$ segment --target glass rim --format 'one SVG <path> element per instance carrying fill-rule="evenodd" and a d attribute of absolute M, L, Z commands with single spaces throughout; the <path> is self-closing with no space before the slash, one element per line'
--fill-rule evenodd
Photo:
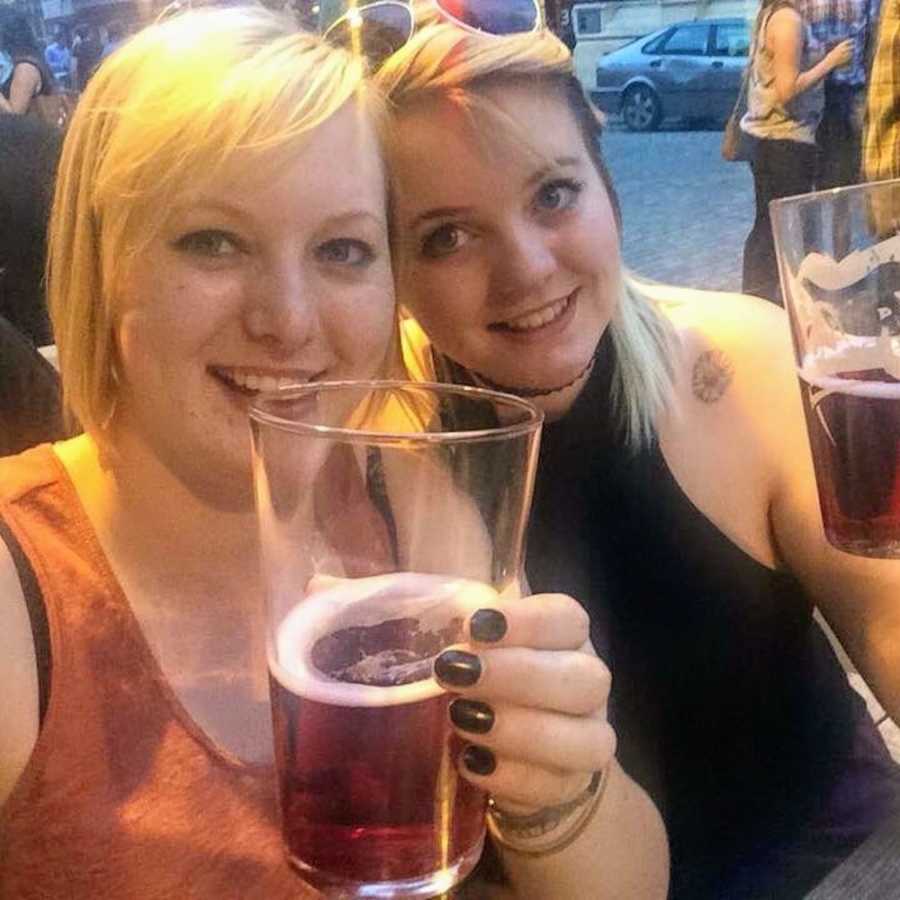
<path fill-rule="evenodd" d="M 526 399 L 488 388 L 423 381 L 374 379 L 327 381 L 283 387 L 261 392 L 250 402 L 249 413 L 250 421 L 286 432 L 319 438 L 380 445 L 414 442 L 425 444 L 445 444 L 486 442 L 522 436 L 537 431 L 543 423 L 545 416 L 543 411 Z M 462 396 L 481 399 L 520 410 L 525 417 L 520 421 L 495 427 L 434 432 L 418 430 L 404 432 L 378 431 L 295 421 L 262 408 L 266 402 L 280 399 L 290 400 L 325 391 L 348 390 L 388 392 L 402 390 L 423 390 L 433 394 Z"/>
<path fill-rule="evenodd" d="M 900 188 L 900 178 L 893 178 L 870 182 L 864 182 L 857 184 L 843 186 L 772 199 L 769 203 L 770 210 L 777 210 L 812 203 L 839 196 L 847 196 L 852 194 L 870 192 L 889 187 Z"/>

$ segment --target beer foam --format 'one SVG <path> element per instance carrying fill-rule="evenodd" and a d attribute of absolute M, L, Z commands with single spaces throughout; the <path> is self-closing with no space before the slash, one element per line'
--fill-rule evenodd
<path fill-rule="evenodd" d="M 320 638 L 348 628 L 371 626 L 396 618 L 415 618 L 423 631 L 442 629 L 453 617 L 464 618 L 479 608 L 496 605 L 499 596 L 490 586 L 470 580 L 415 573 L 399 573 L 365 578 L 343 580 L 334 586 L 307 596 L 298 603 L 284 619 L 269 650 L 269 663 L 272 674 L 286 689 L 308 700 L 334 705 L 358 707 L 382 707 L 422 701 L 441 694 L 443 690 L 433 677 L 402 685 L 382 686 L 338 681 L 317 668 L 311 658 L 313 647 Z"/>

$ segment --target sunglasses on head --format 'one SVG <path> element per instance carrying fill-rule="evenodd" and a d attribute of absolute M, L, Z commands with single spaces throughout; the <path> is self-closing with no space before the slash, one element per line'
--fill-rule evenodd
<path fill-rule="evenodd" d="M 323 36 L 333 44 L 362 53 L 374 68 L 380 66 L 388 57 L 407 43 L 415 32 L 415 18 L 411 5 L 403 0 L 377 0 L 351 8 L 331 25 Z M 502 36 L 538 31 L 543 26 L 539 0 L 430 0 L 443 17 L 457 26 L 474 33 Z"/>

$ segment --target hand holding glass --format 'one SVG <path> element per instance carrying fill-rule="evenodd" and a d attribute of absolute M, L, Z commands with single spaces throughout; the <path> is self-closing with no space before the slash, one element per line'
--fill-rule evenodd
<path fill-rule="evenodd" d="M 290 861 L 329 897 L 432 897 L 459 882 L 478 861 L 484 836 L 485 795 L 458 775 L 447 710 L 450 698 L 432 677 L 432 660 L 447 646 L 462 641 L 462 624 L 470 613 L 516 591 L 540 434 L 541 414 L 522 400 L 476 389 L 402 383 L 343 383 L 299 387 L 261 396 L 251 410 L 254 473 L 267 599 L 270 679 L 285 840 Z"/>

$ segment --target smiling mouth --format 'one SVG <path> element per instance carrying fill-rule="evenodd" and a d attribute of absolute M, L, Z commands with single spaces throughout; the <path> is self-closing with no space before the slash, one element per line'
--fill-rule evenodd
<path fill-rule="evenodd" d="M 508 320 L 492 323 L 487 328 L 493 331 L 505 331 L 515 333 L 526 333 L 538 331 L 550 325 L 562 317 L 573 303 L 578 290 L 577 289 L 564 298 L 530 313 Z"/>
<path fill-rule="evenodd" d="M 253 396 L 263 392 L 272 391 L 290 387 L 301 386 L 317 380 L 317 375 L 312 375 L 308 372 L 298 371 L 291 373 L 264 373 L 214 366 L 210 366 L 207 371 L 228 388 L 244 395 Z"/>

